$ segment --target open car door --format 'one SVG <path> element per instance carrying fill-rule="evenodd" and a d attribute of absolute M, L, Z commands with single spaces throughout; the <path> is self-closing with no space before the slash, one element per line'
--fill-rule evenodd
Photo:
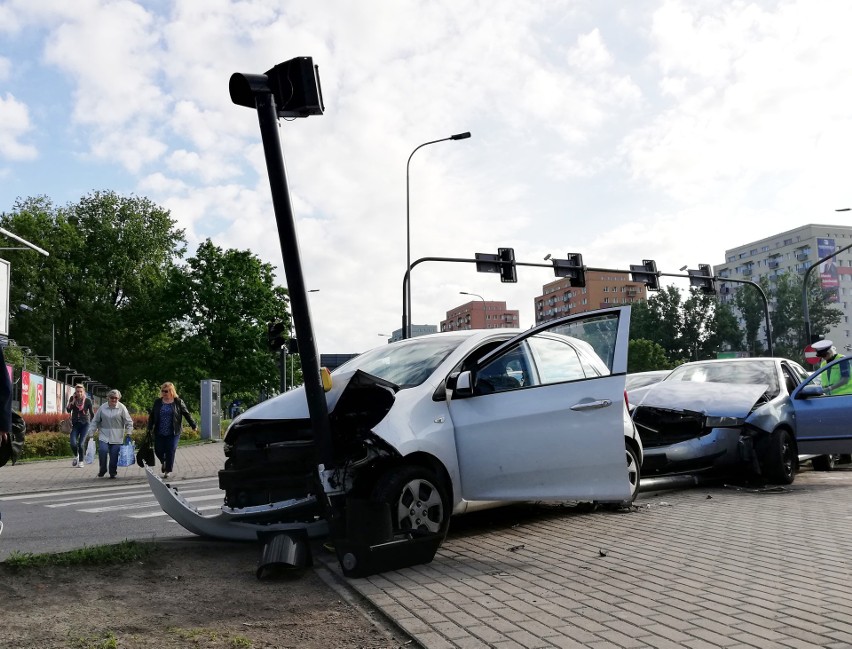
<path fill-rule="evenodd" d="M 625 426 L 633 426 L 625 417 L 624 393 L 628 343 L 630 306 L 586 313 L 548 322 L 513 338 L 480 359 L 473 359 L 453 382 L 448 407 L 453 423 L 464 500 L 591 500 L 614 501 L 630 499 L 630 488 L 625 460 Z"/>
<path fill-rule="evenodd" d="M 852 358 L 843 357 L 816 371 L 792 392 L 791 401 L 796 417 L 796 439 L 799 454 L 847 454 L 852 452 L 852 427 L 849 423 L 852 401 Z M 842 382 L 846 378 L 846 383 L 832 390 L 828 387 Z"/>

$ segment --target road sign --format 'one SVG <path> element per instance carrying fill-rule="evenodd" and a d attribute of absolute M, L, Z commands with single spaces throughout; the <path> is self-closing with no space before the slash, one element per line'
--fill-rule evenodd
<path fill-rule="evenodd" d="M 816 351 L 810 344 L 805 347 L 804 352 L 805 359 L 808 364 L 815 365 L 819 364 L 821 360 L 817 355 Z"/>

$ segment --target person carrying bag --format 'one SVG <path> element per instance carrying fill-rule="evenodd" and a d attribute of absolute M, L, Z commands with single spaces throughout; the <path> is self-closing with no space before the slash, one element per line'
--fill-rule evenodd
<path fill-rule="evenodd" d="M 156 399 L 149 414 L 147 429 L 147 435 L 153 434 L 155 455 L 162 462 L 162 479 L 168 479 L 173 472 L 174 460 L 182 429 L 182 422 L 184 418 L 193 430 L 197 430 L 197 424 L 190 414 L 186 405 L 179 397 L 172 382 L 166 382 L 161 387 L 161 397 Z"/>
<path fill-rule="evenodd" d="M 108 403 L 100 407 L 91 422 L 88 433 L 92 437 L 96 429 L 100 431 L 98 443 L 99 469 L 98 477 L 103 477 L 109 469 L 109 477 L 114 480 L 117 474 L 118 462 L 122 446 L 130 437 L 133 427 L 133 421 L 124 404 L 120 403 L 121 394 L 119 390 L 113 389 L 108 392 Z"/>

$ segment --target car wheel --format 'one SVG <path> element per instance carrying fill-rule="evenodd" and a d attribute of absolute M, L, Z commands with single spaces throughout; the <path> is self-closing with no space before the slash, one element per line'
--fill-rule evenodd
<path fill-rule="evenodd" d="M 448 528 L 450 512 L 445 492 L 435 474 L 429 469 L 418 466 L 402 466 L 391 470 L 379 479 L 373 493 L 373 499 L 389 503 L 394 534 L 415 531 L 444 534 Z"/>
<path fill-rule="evenodd" d="M 812 466 L 815 471 L 832 471 L 835 467 L 837 455 L 823 455 L 812 458 Z"/>
<path fill-rule="evenodd" d="M 852 454 L 840 454 L 839 457 L 838 463 L 841 464 L 848 464 L 852 463 Z"/>
<path fill-rule="evenodd" d="M 632 503 L 638 494 L 640 483 L 640 463 L 636 452 L 631 445 L 627 444 L 625 447 L 629 482 L 631 491 L 628 504 Z"/>
<path fill-rule="evenodd" d="M 764 461 L 764 468 L 767 479 L 771 482 L 779 484 L 791 484 L 794 480 L 797 458 L 795 444 L 792 435 L 785 429 L 777 429 L 770 434 Z"/>

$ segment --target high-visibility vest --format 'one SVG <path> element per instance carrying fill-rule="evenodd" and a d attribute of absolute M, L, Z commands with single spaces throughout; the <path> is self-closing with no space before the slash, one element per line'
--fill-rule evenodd
<path fill-rule="evenodd" d="M 839 382 L 844 373 L 849 374 L 849 366 L 845 363 L 841 363 L 831 368 L 825 372 L 826 379 L 823 383 L 824 388 Z M 850 380 L 845 384 L 831 391 L 831 395 L 852 394 L 852 376 Z M 834 361 L 845 356 L 839 353 L 831 360 Z M 820 364 L 821 368 L 828 364 L 824 358 Z"/>

